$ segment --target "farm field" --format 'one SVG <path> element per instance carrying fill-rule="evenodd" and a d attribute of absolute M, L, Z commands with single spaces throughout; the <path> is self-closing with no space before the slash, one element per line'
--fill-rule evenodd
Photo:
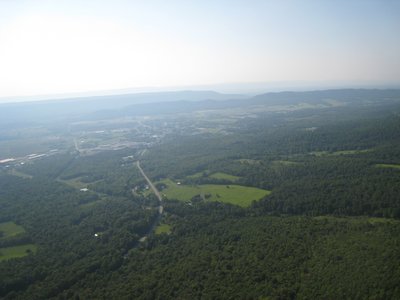
<path fill-rule="evenodd" d="M 14 258 L 18 258 L 26 256 L 30 253 L 35 253 L 37 250 L 37 246 L 33 244 L 27 244 L 25 245 L 16 246 L 10 247 L 0 248 L 0 261 Z"/>
<path fill-rule="evenodd" d="M 310 154 L 315 156 L 317 157 L 328 156 L 332 156 L 351 155 L 367 153 L 373 151 L 373 149 L 363 149 L 361 150 L 344 150 L 329 152 L 331 151 L 318 151 L 310 152 Z"/>
<path fill-rule="evenodd" d="M 210 177 L 210 178 L 226 180 L 233 181 L 237 181 L 240 177 L 228 174 L 227 173 L 217 172 L 218 173 L 214 173 L 208 176 Z"/>
<path fill-rule="evenodd" d="M 199 172 L 185 177 L 188 179 L 206 178 L 211 178 L 223 180 L 235 181 L 239 179 L 240 177 L 225 173 L 222 172 L 210 173 L 210 171 L 206 170 L 201 172 Z"/>
<path fill-rule="evenodd" d="M 155 234 L 158 235 L 163 233 L 167 233 L 167 234 L 171 233 L 171 226 L 167 224 L 162 224 L 158 225 L 155 229 Z"/>
<path fill-rule="evenodd" d="M 259 164 L 260 162 L 260 160 L 250 159 L 238 159 L 237 161 L 241 164 L 245 164 L 250 165 Z"/>
<path fill-rule="evenodd" d="M 377 164 L 376 167 L 381 168 L 389 168 L 400 169 L 400 165 L 396 164 Z"/>
<path fill-rule="evenodd" d="M 67 179 L 58 179 L 58 181 L 66 184 L 76 189 L 78 189 L 87 188 L 87 184 L 80 181 L 80 178 L 82 177 L 75 177 L 77 178 Z"/>
<path fill-rule="evenodd" d="M 301 163 L 292 161 L 278 160 L 272 162 L 273 166 L 296 166 L 301 165 Z"/>
<path fill-rule="evenodd" d="M 259 200 L 265 196 L 270 195 L 270 191 L 252 187 L 248 187 L 236 185 L 217 185 L 211 184 L 191 186 L 185 185 L 179 185 L 168 178 L 159 182 L 160 183 L 164 183 L 167 187 L 161 191 L 164 194 L 169 198 L 184 201 L 189 201 L 197 195 L 199 195 L 208 201 L 218 201 L 232 204 L 244 207 L 250 206 L 253 200 Z"/>
<path fill-rule="evenodd" d="M 10 171 L 10 173 L 11 175 L 16 176 L 23 178 L 26 178 L 30 179 L 34 177 L 33 176 L 19 171 L 14 168 Z"/>
<path fill-rule="evenodd" d="M 21 226 L 18 225 L 13 222 L 3 222 L 5 223 L 0 223 L 0 233 L 2 233 L 2 237 L 0 234 L 0 239 L 1 237 L 6 238 L 11 237 L 25 232 L 25 229 Z"/>
<path fill-rule="evenodd" d="M 366 153 L 373 151 L 373 149 L 364 149 L 362 150 L 348 150 L 336 151 L 331 154 L 333 155 L 350 155 Z"/>
<path fill-rule="evenodd" d="M 187 176 L 186 177 L 186 178 L 191 179 L 201 178 L 202 177 L 204 172 L 197 172 L 197 173 Z M 207 172 L 206 170 L 205 172 Z"/>
<path fill-rule="evenodd" d="M 329 216 L 317 216 L 312 219 L 317 220 L 340 222 L 346 222 L 354 224 L 370 224 L 374 225 L 381 224 L 399 224 L 400 221 L 395 219 L 390 218 L 374 217 L 367 217 L 363 216 L 357 217 L 351 217 L 343 216 L 345 217 Z"/>

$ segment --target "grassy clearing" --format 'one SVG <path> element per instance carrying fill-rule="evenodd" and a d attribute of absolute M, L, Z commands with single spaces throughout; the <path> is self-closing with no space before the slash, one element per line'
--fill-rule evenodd
<path fill-rule="evenodd" d="M 81 176 L 82 177 L 78 177 L 70 179 L 57 179 L 58 181 L 66 184 L 76 189 L 80 189 L 87 188 L 87 187 L 89 183 L 85 183 L 79 180 L 83 177 Z M 90 184 L 101 181 L 99 179 L 98 181 L 90 182 Z"/>
<path fill-rule="evenodd" d="M 372 224 L 382 224 L 387 223 L 394 224 L 398 224 L 400 221 L 395 219 L 384 218 L 370 217 L 369 219 L 368 217 L 368 222 Z"/>
<path fill-rule="evenodd" d="M 37 249 L 37 246 L 33 244 L 25 244 L 27 245 L 23 245 L 11 247 L 0 248 L 0 261 L 6 260 L 14 258 L 18 258 L 26 256 L 30 253 L 36 253 Z"/>
<path fill-rule="evenodd" d="M 237 161 L 242 164 L 247 164 L 249 165 L 258 164 L 262 161 L 259 160 L 247 159 L 238 159 Z"/>
<path fill-rule="evenodd" d="M 168 197 L 167 198 L 180 200 L 183 201 L 190 201 L 194 196 L 199 195 L 207 201 L 218 201 L 232 204 L 244 207 L 249 207 L 253 200 L 259 200 L 265 196 L 270 195 L 270 191 L 252 187 L 248 187 L 236 185 L 216 185 L 212 184 L 191 186 L 185 185 L 179 185 L 168 179 L 159 182 L 165 183 L 167 187 L 161 192 Z"/>
<path fill-rule="evenodd" d="M 209 176 L 210 178 L 219 179 L 228 180 L 233 182 L 238 180 L 240 177 L 228 174 L 227 173 L 217 172 L 218 173 L 214 173 Z"/>
<path fill-rule="evenodd" d="M 5 223 L 0 223 L 0 232 L 4 233 L 3 234 L 3 238 L 6 238 L 18 235 L 24 233 L 25 233 L 25 229 L 21 226 L 18 225 L 13 222 L 3 222 Z"/>
<path fill-rule="evenodd" d="M 376 164 L 376 167 L 381 168 L 387 168 L 400 169 L 400 165 L 396 164 Z"/>
<path fill-rule="evenodd" d="M 372 151 L 371 149 L 364 149 L 362 150 L 346 150 L 333 152 L 332 155 L 348 155 L 357 154 L 366 153 Z"/>
<path fill-rule="evenodd" d="M 109 199 L 105 196 L 100 195 L 100 199 L 98 200 L 93 201 L 79 205 L 80 208 L 83 209 L 83 210 L 92 208 L 92 207 L 105 202 L 109 201 Z"/>
<path fill-rule="evenodd" d="M 278 160 L 274 161 L 271 163 L 275 166 L 296 166 L 301 164 L 302 163 L 292 161 Z"/>
<path fill-rule="evenodd" d="M 162 234 L 163 233 L 170 234 L 171 232 L 171 226 L 167 224 L 162 224 L 158 225 L 155 229 L 155 234 L 158 235 Z"/>
<path fill-rule="evenodd" d="M 318 157 L 325 156 L 332 156 L 349 155 L 360 154 L 370 152 L 374 150 L 372 149 L 363 149 L 361 150 L 344 150 L 332 152 L 326 151 L 320 151 L 310 152 L 310 154 Z"/>
<path fill-rule="evenodd" d="M 153 190 L 151 188 L 143 190 L 142 195 L 146 197 L 150 195 L 150 194 L 154 194 Z"/>
<path fill-rule="evenodd" d="M 204 174 L 208 175 L 208 171 L 203 171 L 205 172 L 198 172 L 194 174 L 187 176 L 185 177 L 189 179 L 194 179 L 203 177 Z"/>
<path fill-rule="evenodd" d="M 313 217 L 313 219 L 318 220 L 323 220 L 341 222 L 350 222 L 355 224 L 362 223 L 369 223 L 374 225 L 377 224 L 398 224 L 400 221 L 395 219 L 388 218 L 368 217 L 360 216 L 362 217 L 345 217 L 325 216 L 315 216 L 317 217 Z"/>
<path fill-rule="evenodd" d="M 58 181 L 66 184 L 76 189 L 78 189 L 87 188 L 87 184 L 84 183 L 80 181 L 81 176 L 76 178 L 66 180 L 62 179 L 58 179 Z"/>
<path fill-rule="evenodd" d="M 196 179 L 204 177 L 212 178 L 215 179 L 228 180 L 233 182 L 239 179 L 241 177 L 236 176 L 221 172 L 218 172 L 210 174 L 210 171 L 206 170 L 204 171 L 195 173 L 186 177 L 188 179 Z"/>
<path fill-rule="evenodd" d="M 94 201 L 86 203 L 80 205 L 78 206 L 82 209 L 86 209 L 91 208 L 96 205 L 100 203 L 100 202 L 104 200 L 96 200 L 98 201 Z"/>
<path fill-rule="evenodd" d="M 315 151 L 313 152 L 308 153 L 317 157 L 318 157 L 330 155 L 330 152 L 326 151 Z"/>
<path fill-rule="evenodd" d="M 17 176 L 22 178 L 29 179 L 33 178 L 33 176 L 31 175 L 26 174 L 16 170 L 17 169 L 12 169 L 9 173 L 10 175 Z"/>

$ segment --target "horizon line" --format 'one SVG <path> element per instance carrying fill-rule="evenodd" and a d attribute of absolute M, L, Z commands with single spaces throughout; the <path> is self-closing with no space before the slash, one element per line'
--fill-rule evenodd
<path fill-rule="evenodd" d="M 276 92 L 306 91 L 336 89 L 400 89 L 400 82 L 378 81 L 318 81 L 299 80 L 295 81 L 278 81 L 256 82 L 239 82 L 191 85 L 175 86 L 132 87 L 115 89 L 99 90 L 81 91 L 32 95 L 0 96 L 0 104 L 45 101 L 79 98 L 125 95 L 134 94 L 146 94 L 168 92 L 188 92 L 193 91 L 214 92 L 222 94 L 233 94 L 247 96 L 256 95 L 261 93 Z"/>

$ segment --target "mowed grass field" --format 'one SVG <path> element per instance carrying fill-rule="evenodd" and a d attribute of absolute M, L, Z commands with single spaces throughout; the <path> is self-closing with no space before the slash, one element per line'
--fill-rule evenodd
<path fill-rule="evenodd" d="M 13 222 L 3 222 L 5 223 L 0 223 L 0 231 L 2 234 L 2 238 L 6 238 L 18 235 L 19 234 L 21 234 L 25 232 L 25 229 L 21 226 L 18 225 Z"/>
<path fill-rule="evenodd" d="M 383 168 L 387 168 L 400 169 L 400 165 L 396 164 L 377 164 L 376 167 Z"/>
<path fill-rule="evenodd" d="M 210 172 L 206 170 L 207 171 L 199 172 L 185 177 L 188 179 L 194 179 L 203 177 L 210 178 L 226 180 L 232 181 L 232 182 L 236 181 L 241 177 L 236 176 L 221 172 L 212 173 L 208 173 Z"/>
<path fill-rule="evenodd" d="M 0 261 L 7 260 L 13 258 L 18 258 L 26 256 L 30 253 L 36 253 L 37 249 L 37 246 L 33 244 L 26 244 L 24 245 L 13 246 L 0 248 Z M 0 224 L 0 232 L 3 234 L 0 236 L 0 240 L 7 240 L 8 238 L 22 234 L 26 232 L 24 228 L 18 225 L 13 222 L 5 222 Z"/>
<path fill-rule="evenodd" d="M 158 235 L 163 233 L 170 234 L 171 232 L 171 226 L 167 224 L 162 224 L 158 225 L 155 229 L 155 234 Z"/>
<path fill-rule="evenodd" d="M 363 149 L 361 150 L 344 150 L 331 152 L 327 151 L 317 151 L 311 152 L 308 154 L 314 155 L 318 157 L 325 156 L 333 156 L 350 155 L 366 153 L 373 151 L 373 149 Z"/>
<path fill-rule="evenodd" d="M 217 172 L 218 173 L 214 173 L 208 176 L 211 178 L 218 179 L 228 180 L 233 182 L 238 180 L 240 177 L 228 174 L 227 173 Z"/>
<path fill-rule="evenodd" d="M 87 187 L 88 184 L 86 183 L 81 182 L 80 179 L 82 177 L 75 177 L 77 178 L 67 179 L 69 180 L 61 179 L 57 179 L 58 181 L 66 184 L 76 189 L 88 188 Z"/>
<path fill-rule="evenodd" d="M 164 180 L 160 181 L 160 183 L 164 183 L 167 187 L 160 192 L 170 199 L 175 199 L 183 201 L 190 201 L 194 196 L 199 195 L 207 201 L 218 201 L 232 204 L 244 207 L 250 206 L 253 200 L 257 201 L 271 193 L 270 191 L 252 187 L 248 187 L 236 185 L 217 185 L 211 184 L 191 186 L 185 185 L 179 185 L 168 178 Z"/>
<path fill-rule="evenodd" d="M 17 176 L 23 178 L 30 179 L 34 177 L 31 175 L 26 174 L 19 171 L 15 169 L 12 169 L 9 173 L 14 176 Z"/>
<path fill-rule="evenodd" d="M 278 160 L 272 162 L 272 165 L 278 167 L 284 166 L 285 167 L 296 166 L 301 165 L 301 163 L 292 161 Z"/>
<path fill-rule="evenodd" d="M 14 258 L 18 258 L 26 256 L 30 253 L 36 253 L 37 249 L 37 246 L 33 244 L 27 244 L 25 245 L 16 246 L 10 247 L 0 248 L 0 261 Z"/>

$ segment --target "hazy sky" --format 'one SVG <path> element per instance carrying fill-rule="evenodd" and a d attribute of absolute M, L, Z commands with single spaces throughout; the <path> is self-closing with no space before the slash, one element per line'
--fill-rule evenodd
<path fill-rule="evenodd" d="M 117 0 L 64 0 L 0 0 L 0 97 L 141 87 L 199 85 L 235 82 L 301 81 L 361 81 L 400 82 L 400 1 L 380 0 L 373 1 L 329 0 L 296 1 L 216 0 L 158 0 L 129 1 Z"/>

